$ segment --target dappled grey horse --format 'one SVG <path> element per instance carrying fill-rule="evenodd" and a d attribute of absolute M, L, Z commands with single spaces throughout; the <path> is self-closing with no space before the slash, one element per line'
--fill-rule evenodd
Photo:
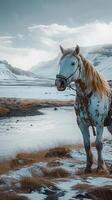
<path fill-rule="evenodd" d="M 78 45 L 77 45 L 75 49 L 76 50 L 68 49 L 64 49 L 60 45 L 61 53 L 62 51 L 62 56 L 59 62 L 59 68 L 60 66 L 59 74 L 56 75 L 55 85 L 59 91 L 63 91 L 69 86 L 71 82 L 74 82 L 76 87 L 76 99 L 74 107 L 76 112 L 77 120 L 78 125 L 82 133 L 84 142 L 84 145 L 87 157 L 87 162 L 85 171 L 86 173 L 91 172 L 91 167 L 93 163 L 93 158 L 91 150 L 90 141 L 89 125 L 90 126 L 91 126 L 93 130 L 96 135 L 96 147 L 98 154 L 98 165 L 97 169 L 98 171 L 102 171 L 107 170 L 102 155 L 102 147 L 103 149 L 102 138 L 103 130 L 104 126 L 107 126 L 108 130 L 112 133 L 112 121 L 111 119 L 112 113 L 110 113 L 111 101 L 111 90 L 107 81 L 98 73 L 93 65 L 80 53 L 80 49 Z"/>

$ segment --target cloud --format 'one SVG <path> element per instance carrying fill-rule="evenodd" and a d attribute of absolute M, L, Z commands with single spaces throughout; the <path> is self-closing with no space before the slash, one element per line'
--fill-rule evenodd
<path fill-rule="evenodd" d="M 41 36 L 40 38 L 42 42 L 49 39 L 52 40 L 52 45 L 53 43 L 53 42 L 57 44 L 62 43 L 70 47 L 71 44 L 73 47 L 73 44 L 77 43 L 82 46 L 88 46 L 101 44 L 112 43 L 112 22 L 109 23 L 101 22 L 96 21 L 96 22 L 91 23 L 83 25 L 84 26 L 74 27 L 69 27 L 65 25 L 52 24 L 50 25 L 37 25 L 31 26 L 28 28 L 31 33 L 35 33 L 35 35 L 39 33 Z"/>
<path fill-rule="evenodd" d="M 33 65 L 35 65 L 40 62 L 52 59 L 53 56 L 55 56 L 52 52 L 50 53 L 43 48 L 43 49 L 35 48 L 28 46 L 30 47 L 18 47 L 14 45 L 16 39 L 19 42 L 24 40 L 24 39 L 28 42 L 29 40 L 27 34 L 25 39 L 25 35 L 21 34 L 16 34 L 18 35 L 14 37 L 12 36 L 0 36 L 0 60 L 6 60 L 12 65 L 16 67 L 19 67 L 26 70 L 30 69 Z M 33 39 L 33 35 L 31 38 Z"/>
<path fill-rule="evenodd" d="M 0 46 L 10 46 L 13 42 L 14 37 L 10 36 L 0 36 Z"/>
<path fill-rule="evenodd" d="M 40 62 L 46 61 L 52 59 L 59 54 L 59 45 L 62 44 L 65 48 L 68 47 L 72 47 L 78 44 L 82 46 L 88 46 L 104 44 L 112 44 L 112 22 L 108 23 L 96 21 L 95 22 L 76 27 L 70 27 L 66 25 L 53 24 L 47 25 L 35 25 L 28 27 L 28 28 L 25 34 L 18 33 L 16 36 L 0 36 L 0 59 L 8 60 L 8 62 L 15 66 L 16 66 L 20 67 L 24 69 L 28 69 L 32 66 Z"/>

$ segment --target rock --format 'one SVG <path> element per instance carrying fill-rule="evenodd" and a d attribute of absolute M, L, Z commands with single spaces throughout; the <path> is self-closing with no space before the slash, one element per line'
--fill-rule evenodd
<path fill-rule="evenodd" d="M 34 166 L 34 168 L 33 166 L 30 170 L 33 177 L 42 177 L 43 175 L 43 173 L 41 169 L 39 168 Z"/>
<path fill-rule="evenodd" d="M 22 165 L 26 163 L 24 162 L 26 161 L 18 159 L 18 164 Z"/>
<path fill-rule="evenodd" d="M 82 200 L 84 199 L 88 199 L 88 200 L 92 198 L 87 194 L 86 193 L 84 194 L 79 194 L 72 198 Z M 95 199 L 94 198 L 94 200 L 95 200 Z"/>
<path fill-rule="evenodd" d="M 64 196 L 65 195 L 65 191 L 59 191 L 61 192 L 57 191 L 59 192 L 54 192 L 53 194 L 52 190 L 50 193 L 50 191 L 48 192 L 46 191 L 47 196 L 48 195 L 46 199 L 47 200 L 58 200 L 59 198 Z"/>
<path fill-rule="evenodd" d="M 57 108 L 56 106 L 54 109 L 55 111 L 59 109 Z"/>

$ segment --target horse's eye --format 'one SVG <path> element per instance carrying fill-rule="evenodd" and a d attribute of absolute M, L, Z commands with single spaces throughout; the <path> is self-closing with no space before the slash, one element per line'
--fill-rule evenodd
<path fill-rule="evenodd" d="M 75 62 L 72 62 L 71 64 L 72 66 L 75 65 Z"/>

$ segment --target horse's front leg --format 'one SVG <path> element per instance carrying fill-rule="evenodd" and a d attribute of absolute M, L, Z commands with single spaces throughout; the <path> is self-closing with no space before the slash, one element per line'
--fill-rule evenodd
<path fill-rule="evenodd" d="M 103 125 L 99 125 L 97 126 L 96 127 L 97 134 L 96 137 L 96 147 L 98 155 L 98 165 L 97 170 L 98 172 L 107 171 L 107 169 L 104 161 L 102 155 L 103 144 L 102 141 L 103 127 Z"/>
<path fill-rule="evenodd" d="M 86 150 L 87 161 L 85 171 L 85 173 L 90 173 L 91 171 L 91 167 L 93 163 L 93 158 L 91 150 L 90 142 L 90 138 L 89 129 L 85 121 L 81 120 L 82 119 L 77 119 L 78 125 L 82 133 L 84 142 L 85 152 Z"/>

